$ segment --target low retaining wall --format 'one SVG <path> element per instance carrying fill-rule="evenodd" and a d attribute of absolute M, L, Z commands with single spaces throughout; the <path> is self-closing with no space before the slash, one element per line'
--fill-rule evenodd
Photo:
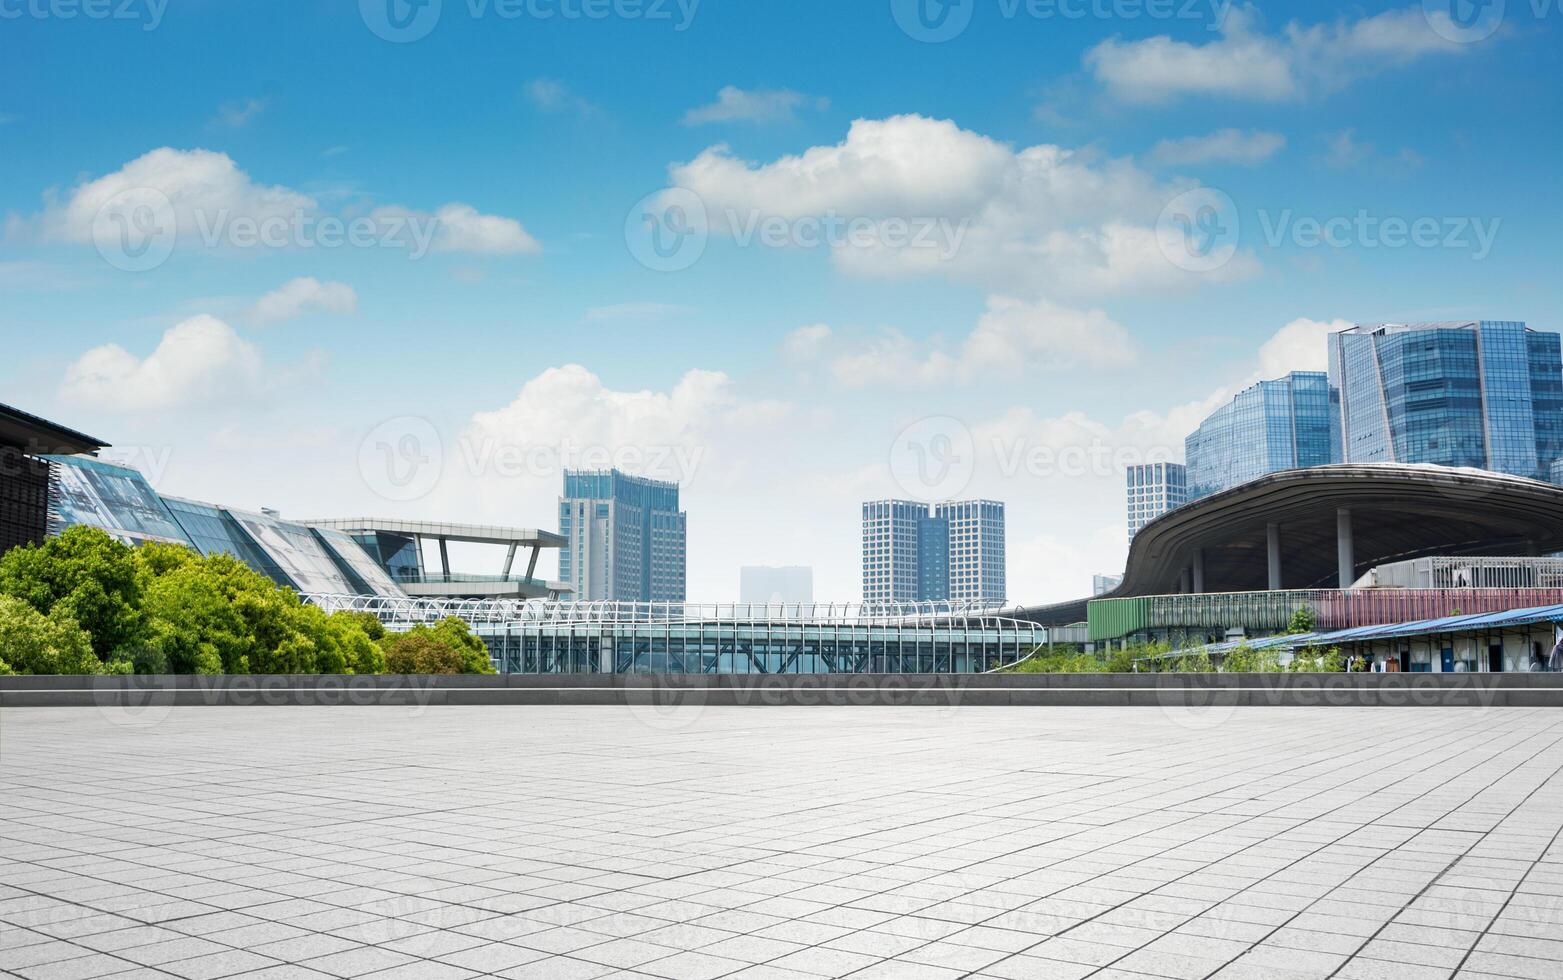
<path fill-rule="evenodd" d="M 501 675 L 479 676 L 390 675 L 255 675 L 102 677 L 0 676 L 0 707 L 104 707 L 300 705 L 638 705 L 661 706 L 708 705 L 802 706 L 818 705 L 1158 706 L 1412 706 L 1563 707 L 1563 674 L 1172 674 L 844 675 Z"/>

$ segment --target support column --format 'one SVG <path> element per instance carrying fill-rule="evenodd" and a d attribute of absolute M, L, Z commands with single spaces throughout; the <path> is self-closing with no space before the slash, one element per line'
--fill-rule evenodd
<path fill-rule="evenodd" d="M 1349 589 L 1355 580 L 1354 543 L 1353 545 L 1351 511 L 1346 508 L 1338 508 L 1337 513 L 1337 532 L 1339 583 L 1339 589 Z"/>
<path fill-rule="evenodd" d="M 1180 584 L 1180 594 L 1189 594 L 1191 591 L 1191 570 L 1186 567 L 1182 570 Z"/>
<path fill-rule="evenodd" d="M 510 576 L 518 547 L 518 542 L 511 542 L 508 548 L 507 554 L 502 575 L 506 578 Z"/>
<path fill-rule="evenodd" d="M 1203 548 L 1196 548 L 1193 553 L 1192 576 L 1192 588 L 1194 593 L 1201 594 L 1205 592 L 1204 568 Z"/>
<path fill-rule="evenodd" d="M 1268 589 L 1272 591 L 1282 590 L 1281 541 L 1279 524 L 1271 523 L 1266 526 L 1267 542 L 1268 572 Z"/>
<path fill-rule="evenodd" d="M 535 571 L 541 549 L 540 544 L 532 547 L 528 563 L 526 575 L 527 579 L 532 579 L 535 575 Z"/>
<path fill-rule="evenodd" d="M 448 582 L 450 572 L 450 566 L 448 558 L 447 541 L 443 536 L 438 539 L 439 550 L 441 561 L 442 572 Z"/>

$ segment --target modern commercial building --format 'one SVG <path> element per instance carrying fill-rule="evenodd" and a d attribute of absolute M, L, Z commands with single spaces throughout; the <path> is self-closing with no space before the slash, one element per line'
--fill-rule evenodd
<path fill-rule="evenodd" d="M 6 405 L 0 405 L 0 554 L 16 546 L 41 543 L 48 532 L 50 469 L 46 456 L 65 453 L 94 454 L 108 445 L 100 440 Z"/>
<path fill-rule="evenodd" d="M 459 601 L 367 596 L 308 596 L 328 611 L 343 609 L 372 612 L 394 632 L 454 615 L 464 619 L 489 646 L 496 667 L 504 673 L 697 674 L 904 673 L 982 673 L 1014 664 L 1048 642 L 1048 629 L 971 604 L 952 603 L 932 611 L 926 605 L 816 604 L 778 608 L 768 605 L 671 603 Z"/>
<path fill-rule="evenodd" d="M 1002 605 L 1007 595 L 1005 539 L 1005 504 L 987 499 L 937 503 L 933 509 L 934 520 L 947 526 L 948 554 L 948 589 L 945 598 L 954 601 L 982 601 Z"/>
<path fill-rule="evenodd" d="M 1092 592 L 1093 596 L 1100 596 L 1112 592 L 1121 586 L 1123 581 L 1123 575 L 1093 574 Z"/>
<path fill-rule="evenodd" d="M 1187 499 L 1187 471 L 1183 464 L 1162 462 L 1132 465 L 1127 468 L 1126 483 L 1128 535 L 1131 542 L 1142 527 L 1171 510 L 1183 505 Z"/>
<path fill-rule="evenodd" d="M 559 558 L 559 576 L 578 600 L 681 602 L 686 594 L 687 515 L 679 509 L 679 487 L 674 483 L 637 477 L 617 471 L 565 471 L 564 490 L 559 502 L 559 535 L 568 541 Z"/>
<path fill-rule="evenodd" d="M 1329 378 L 1324 372 L 1295 372 L 1283 378 L 1260 382 L 1246 389 L 1205 419 L 1186 439 L 1187 500 L 1196 500 L 1271 473 L 1332 463 Z"/>
<path fill-rule="evenodd" d="M 158 494 L 138 470 L 82 456 L 50 455 L 40 459 L 48 466 L 47 531 L 54 535 L 79 524 L 97 528 L 135 547 L 152 541 L 181 544 L 205 555 L 228 553 L 281 585 L 309 595 L 332 595 L 558 598 L 564 586 L 532 578 L 540 548 L 561 546 L 564 540 L 551 532 L 422 522 L 364 520 L 288 521 L 271 509 L 257 512 Z M 445 540 L 509 545 L 504 573 L 493 575 L 451 573 L 446 553 Z M 438 541 L 442 564 L 440 574 L 425 572 L 419 544 L 425 539 Z M 519 546 L 530 547 L 527 576 L 511 575 L 510 567 Z"/>
<path fill-rule="evenodd" d="M 1563 352 L 1559 335 L 1531 330 L 1521 321 L 1469 321 L 1358 325 L 1329 337 L 1329 367 L 1334 431 L 1342 463 L 1426 463 L 1454 467 L 1475 467 L 1544 481 L 1553 475 L 1552 464 L 1563 456 Z"/>
<path fill-rule="evenodd" d="M 942 502 L 931 507 L 919 501 L 893 500 L 867 501 L 862 506 L 863 601 L 868 602 L 980 601 L 1001 605 L 1007 596 L 1004 503 L 984 500 Z"/>
<path fill-rule="evenodd" d="M 741 603 L 757 605 L 805 604 L 813 603 L 813 569 L 806 566 L 745 566 L 740 569 L 740 583 L 739 598 Z"/>
<path fill-rule="evenodd" d="M 303 521 L 318 532 L 346 534 L 385 571 L 406 594 L 413 596 L 475 598 L 530 598 L 560 595 L 566 588 L 561 582 L 549 582 L 536 578 L 537 565 L 542 549 L 561 549 L 567 542 L 561 535 L 535 529 L 439 522 L 359 518 Z M 496 574 L 453 572 L 448 545 L 452 542 L 504 548 L 503 568 Z M 431 541 L 436 547 L 440 565 L 437 571 L 427 568 L 424 555 Z M 516 573 L 515 565 L 519 549 L 527 549 L 525 572 Z"/>

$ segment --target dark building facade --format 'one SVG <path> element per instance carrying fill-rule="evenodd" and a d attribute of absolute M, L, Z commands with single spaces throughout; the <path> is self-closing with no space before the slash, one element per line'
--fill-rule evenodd
<path fill-rule="evenodd" d="M 48 530 L 50 482 L 50 465 L 41 456 L 64 453 L 95 453 L 107 445 L 99 440 L 6 405 L 0 405 L 0 553 L 22 545 L 42 543 Z"/>

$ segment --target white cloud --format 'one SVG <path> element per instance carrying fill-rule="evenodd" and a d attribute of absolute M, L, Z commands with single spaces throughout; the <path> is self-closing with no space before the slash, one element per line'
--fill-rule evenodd
<path fill-rule="evenodd" d="M 1234 7 L 1227 16 L 1219 39 L 1203 44 L 1193 44 L 1162 35 L 1138 41 L 1106 40 L 1085 52 L 1084 65 L 1113 97 L 1128 103 L 1164 104 L 1185 96 L 1216 97 L 1269 102 L 1289 101 L 1337 91 L 1359 78 L 1437 53 L 1456 54 L 1468 47 L 1445 39 L 1435 32 L 1420 5 L 1356 20 L 1342 19 L 1306 27 L 1294 20 L 1279 34 L 1265 34 L 1259 14 L 1251 7 Z"/>
<path fill-rule="evenodd" d="M 1174 166 L 1181 166 L 1224 162 L 1252 167 L 1269 159 L 1286 146 L 1286 138 L 1279 133 L 1259 131 L 1244 132 L 1236 129 L 1228 128 L 1203 136 L 1164 140 L 1158 143 L 1150 154 L 1156 162 Z"/>
<path fill-rule="evenodd" d="M 1258 354 L 1258 368 L 1254 376 L 1246 383 L 1277 378 L 1294 371 L 1324 371 L 1327 367 L 1327 338 L 1329 334 L 1349 329 L 1354 325 L 1346 320 L 1319 321 L 1307 318 L 1297 318 L 1283 327 L 1260 347 Z"/>
<path fill-rule="evenodd" d="M 225 154 L 199 149 L 185 151 L 164 147 L 146 153 L 114 172 L 78 185 L 62 201 L 52 200 L 35 220 L 40 233 L 46 238 L 75 242 L 93 242 L 94 221 L 106 205 L 125 210 L 128 217 L 144 193 L 152 190 L 166 196 L 174 211 L 180 234 L 193 236 L 223 214 L 241 215 L 260 220 L 288 217 L 315 209 L 316 200 L 286 187 L 257 184 Z"/>
<path fill-rule="evenodd" d="M 433 245 L 433 251 L 497 254 L 535 254 L 541 251 L 541 244 L 524 229 L 519 221 L 501 216 L 483 214 L 467 204 L 451 203 L 438 209 L 434 216 L 438 223 Z"/>
<path fill-rule="evenodd" d="M 139 208 L 172 206 L 181 242 L 230 241 L 241 223 L 250 226 L 273 224 L 288 242 L 297 244 L 294 228 L 304 234 L 323 213 L 314 198 L 286 187 L 258 184 L 226 154 L 199 149 L 181 150 L 165 147 L 149 152 L 112 173 L 77 185 L 61 201 L 56 194 L 47 195 L 44 211 L 28 219 L 10 218 L 7 229 L 7 238 L 40 237 L 44 239 L 86 243 L 94 241 L 95 222 L 101 225 L 100 212 L 122 214 L 127 223 L 137 222 Z M 409 246 L 407 219 L 416 219 L 424 226 L 432 225 L 434 251 L 510 254 L 539 252 L 542 246 L 513 218 L 484 214 L 463 203 L 448 203 L 429 214 L 397 205 L 384 205 L 371 211 L 371 217 L 402 219 L 385 234 Z M 157 195 L 168 198 L 164 206 Z"/>
<path fill-rule="evenodd" d="M 794 120 L 798 109 L 811 105 L 820 109 L 828 108 L 828 98 L 813 99 L 795 91 L 784 89 L 770 89 L 746 90 L 730 85 L 721 88 L 715 102 L 688 110 L 683 117 L 684 125 L 696 125 L 725 122 L 746 122 L 761 123 Z"/>
<path fill-rule="evenodd" d="M 794 330 L 783 342 L 783 354 L 795 362 L 824 360 L 832 378 L 845 387 L 936 385 L 985 377 L 1011 377 L 1027 373 L 1085 367 L 1108 368 L 1126 365 L 1137 357 L 1136 347 L 1126 331 L 1100 310 L 1078 311 L 1044 300 L 1031 301 L 993 295 L 974 329 L 954 349 L 946 350 L 938 342 L 918 343 L 895 329 L 886 329 L 869 338 L 855 338 L 838 334 L 824 323 Z"/>
<path fill-rule="evenodd" d="M 896 221 L 931 232 L 927 239 L 896 242 L 887 232 L 831 248 L 832 259 L 844 273 L 861 276 L 933 275 L 975 283 L 997 292 L 1086 296 L 1133 290 L 1149 291 L 1246 278 L 1259 270 L 1253 254 L 1242 251 L 1222 268 L 1206 274 L 1192 273 L 1169 262 L 1157 240 L 1156 221 L 1172 197 L 1196 185 L 1188 181 L 1160 182 L 1127 159 L 1099 159 L 1090 153 L 1045 144 L 1018 150 L 944 120 L 909 115 L 853 122 L 845 141 L 759 165 L 739 159 L 724 144 L 711 147 L 691 161 L 669 168 L 673 183 L 700 195 L 713 230 L 740 237 L 755 219 L 869 219 L 883 230 Z"/>
<path fill-rule="evenodd" d="M 660 321 L 693 313 L 692 308 L 682 305 L 651 302 L 629 302 L 588 308 L 583 318 L 591 322 L 636 321 Z"/>
<path fill-rule="evenodd" d="M 225 103 L 218 111 L 218 115 L 212 120 L 212 125 L 233 129 L 242 128 L 267 108 L 268 99 L 251 98 L 238 102 Z"/>
<path fill-rule="evenodd" d="M 258 326 L 291 319 L 311 309 L 345 315 L 357 312 L 358 297 L 356 291 L 348 284 L 332 281 L 322 282 L 312 277 L 300 277 L 289 281 L 261 297 L 247 313 L 247 319 Z"/>
<path fill-rule="evenodd" d="M 557 113 L 569 112 L 582 116 L 594 115 L 598 110 L 595 104 L 573 92 L 564 82 L 555 79 L 539 78 L 528 82 L 523 89 L 523 95 L 533 106 L 544 112 Z"/>
<path fill-rule="evenodd" d="M 1413 149 L 1405 148 L 1394 154 L 1382 154 L 1374 144 L 1357 140 L 1354 129 L 1348 128 L 1325 136 L 1326 151 L 1323 156 L 1324 162 L 1333 169 L 1344 170 L 1360 168 L 1369 168 L 1386 173 L 1395 174 L 1419 167 L 1425 162 Z"/>
<path fill-rule="evenodd" d="M 813 324 L 800 327 L 790 332 L 784 340 L 782 347 L 784 355 L 790 360 L 799 361 L 807 361 L 818 357 L 825 349 L 833 334 L 832 330 L 827 324 Z"/>
<path fill-rule="evenodd" d="M 222 321 L 208 315 L 199 315 L 169 328 L 153 352 L 140 359 L 117 344 L 108 344 L 89 350 L 68 367 L 59 395 L 66 401 L 115 411 L 134 412 L 169 410 L 216 402 L 230 403 L 258 392 L 266 382 L 266 374 L 259 351 Z"/>

